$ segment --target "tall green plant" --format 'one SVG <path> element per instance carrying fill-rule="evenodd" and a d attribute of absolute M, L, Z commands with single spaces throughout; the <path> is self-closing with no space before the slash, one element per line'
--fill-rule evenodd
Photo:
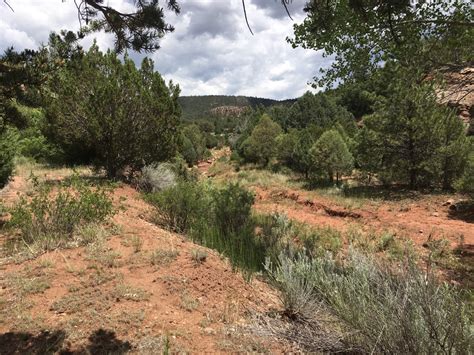
<path fill-rule="evenodd" d="M 109 176 L 116 177 L 127 167 L 129 174 L 147 165 L 170 158 L 176 153 L 180 109 L 177 102 L 179 87 L 171 83 L 167 86 L 159 73 L 155 72 L 153 62 L 149 59 L 144 59 L 138 70 L 130 58 L 126 57 L 123 63 L 111 50 L 103 55 L 95 44 L 83 57 L 72 61 L 65 67 L 57 72 L 49 83 L 47 114 L 49 136 L 63 147 L 69 158 L 92 161 L 97 167 L 104 168 Z"/>

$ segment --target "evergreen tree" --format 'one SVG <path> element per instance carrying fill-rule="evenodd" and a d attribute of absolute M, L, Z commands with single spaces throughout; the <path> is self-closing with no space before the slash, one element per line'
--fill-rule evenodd
<path fill-rule="evenodd" d="M 452 115 L 449 110 L 438 105 L 432 87 L 425 85 L 407 84 L 401 79 L 392 88 L 392 93 L 389 97 L 380 99 L 373 115 L 365 117 L 363 121 L 365 127 L 359 132 L 358 159 L 360 167 L 369 172 L 377 172 L 380 178 L 387 182 L 397 182 L 409 184 L 411 188 L 436 184 L 442 179 L 444 187 L 450 186 L 452 182 L 461 172 L 467 153 L 466 142 L 461 121 Z"/>
<path fill-rule="evenodd" d="M 335 100 L 325 93 L 314 94 L 307 92 L 294 103 L 289 110 L 288 116 L 285 129 L 292 128 L 303 129 L 310 125 L 314 125 L 326 129 L 330 128 L 336 123 L 341 124 L 348 133 L 355 133 L 356 128 L 353 116 L 343 107 L 336 104 Z"/>
<path fill-rule="evenodd" d="M 123 64 L 115 53 L 109 52 L 103 55 L 94 44 L 83 58 L 73 61 L 63 68 L 49 81 L 47 115 L 49 136 L 62 146 L 70 158 L 81 152 L 83 158 L 91 160 L 99 167 L 104 167 L 110 177 L 116 176 L 126 167 L 130 173 L 147 165 L 170 158 L 175 154 L 178 139 L 179 109 L 177 102 L 179 88 L 171 83 L 168 87 L 158 72 L 154 72 L 152 60 L 143 59 L 142 66 L 138 70 L 133 61 L 125 56 Z"/>
<path fill-rule="evenodd" d="M 206 137 L 202 133 L 199 127 L 194 124 L 192 124 L 185 127 L 182 131 L 183 138 L 182 140 L 183 144 L 180 148 L 180 151 L 186 161 L 190 166 L 196 164 L 200 160 L 204 159 L 208 151 L 206 145 Z"/>
<path fill-rule="evenodd" d="M 326 173 L 331 183 L 336 175 L 336 181 L 339 182 L 339 178 L 346 173 L 350 173 L 353 167 L 353 157 L 346 145 L 343 139 L 337 130 L 333 129 L 323 133 L 319 139 L 314 144 L 310 150 L 309 154 L 311 161 L 311 170 L 318 174 L 322 173 Z"/>
<path fill-rule="evenodd" d="M 296 147 L 298 143 L 298 131 L 295 129 L 291 129 L 286 133 L 282 134 L 278 136 L 276 140 L 277 146 L 277 157 L 280 162 L 290 168 L 294 166 L 295 160 L 294 152 Z"/>
<path fill-rule="evenodd" d="M 468 160 L 467 159 L 465 171 L 462 176 L 456 181 L 454 185 L 457 191 L 468 194 L 474 200 L 474 140 L 472 140 L 470 144 Z"/>
<path fill-rule="evenodd" d="M 247 159 L 251 161 L 256 161 L 266 167 L 272 158 L 276 157 L 277 151 L 277 145 L 276 138 L 281 134 L 282 130 L 278 124 L 272 121 L 268 115 L 264 114 L 253 130 L 251 135 L 246 140 L 243 144 L 244 146 L 244 154 Z"/>
<path fill-rule="evenodd" d="M 323 129 L 318 127 L 314 125 L 311 125 L 302 130 L 298 131 L 297 138 L 297 142 L 293 151 L 293 160 L 292 165 L 296 171 L 304 174 L 305 178 L 309 178 L 310 170 L 312 166 L 311 158 L 309 154 L 309 151 L 318 138 L 322 135 Z"/>
<path fill-rule="evenodd" d="M 14 166 L 14 159 L 16 152 L 16 146 L 17 138 L 15 132 L 11 129 L 7 128 L 3 128 L 0 120 L 0 188 L 4 187 L 8 182 L 13 172 Z"/>

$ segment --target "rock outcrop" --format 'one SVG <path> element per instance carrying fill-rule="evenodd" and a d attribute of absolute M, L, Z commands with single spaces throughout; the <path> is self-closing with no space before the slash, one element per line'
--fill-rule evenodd
<path fill-rule="evenodd" d="M 445 81 L 445 87 L 437 92 L 439 102 L 455 109 L 457 113 L 466 126 L 467 131 L 469 135 L 474 135 L 474 67 L 466 67 L 458 71 L 447 71 L 442 74 Z"/>

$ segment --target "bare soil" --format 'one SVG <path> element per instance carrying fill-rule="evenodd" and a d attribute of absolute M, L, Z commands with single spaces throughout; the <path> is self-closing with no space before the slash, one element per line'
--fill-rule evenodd
<path fill-rule="evenodd" d="M 276 292 L 265 283 L 255 278 L 248 282 L 238 273 L 233 271 L 227 261 L 214 251 L 197 246 L 181 236 L 159 228 L 147 220 L 151 209 L 130 186 L 122 186 L 114 190 L 114 199 L 125 207 L 112 220 L 117 227 L 101 249 L 95 252 L 85 247 L 48 252 L 33 260 L 15 263 L 8 259 L 0 260 L 0 354 L 41 353 L 62 351 L 68 353 L 118 353 L 131 352 L 155 354 L 169 347 L 170 351 L 214 352 L 267 351 L 289 351 L 289 346 L 272 338 L 255 336 L 246 330 L 255 314 L 262 314 L 280 307 Z M 0 197 L 10 203 L 27 187 L 28 183 L 20 176 L 13 181 Z M 204 262 L 196 263 L 192 258 L 192 252 L 200 248 L 208 254 Z M 153 252 L 158 255 L 151 263 Z"/>

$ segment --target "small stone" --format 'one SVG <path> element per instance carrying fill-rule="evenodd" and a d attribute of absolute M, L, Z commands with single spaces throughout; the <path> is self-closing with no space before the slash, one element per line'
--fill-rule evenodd
<path fill-rule="evenodd" d="M 205 327 L 207 328 L 203 328 L 205 329 L 203 330 L 206 335 L 215 335 L 216 333 L 216 332 L 213 328 L 209 327 Z"/>
<path fill-rule="evenodd" d="M 449 199 L 441 205 L 446 206 L 452 205 L 454 204 L 454 200 L 453 199 Z"/>
<path fill-rule="evenodd" d="M 419 232 L 421 235 L 423 232 L 423 230 L 420 229 Z"/>
<path fill-rule="evenodd" d="M 439 217 L 439 213 L 435 212 L 434 213 L 433 211 L 432 216 L 437 217 Z"/>

